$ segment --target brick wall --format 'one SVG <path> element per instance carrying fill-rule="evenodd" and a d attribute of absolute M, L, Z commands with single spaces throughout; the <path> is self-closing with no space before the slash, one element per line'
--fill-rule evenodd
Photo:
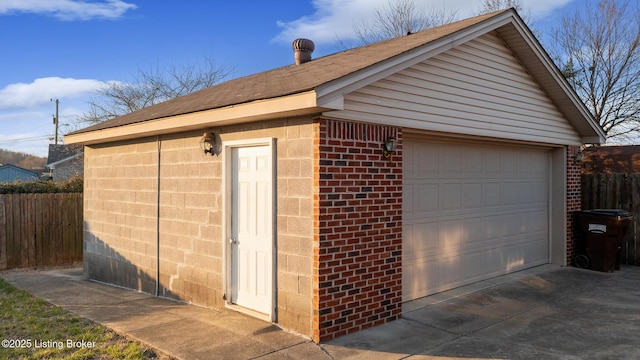
<path fill-rule="evenodd" d="M 580 164 L 575 161 L 575 156 L 580 150 L 580 146 L 568 146 L 566 159 L 567 161 L 566 167 L 567 167 L 567 218 L 567 265 L 572 265 L 574 239 L 573 224 L 573 212 L 581 210 L 581 171 Z"/>
<path fill-rule="evenodd" d="M 399 128 L 384 126 L 323 120 L 318 120 L 315 141 L 317 145 L 314 156 L 319 166 L 314 173 L 317 192 L 314 196 L 314 212 L 317 218 L 317 227 L 314 239 L 314 248 L 313 337 L 315 341 L 324 341 L 397 319 L 401 313 L 402 182 L 402 134 Z M 382 153 L 382 144 L 390 135 L 399 140 L 398 148 L 391 158 L 383 158 Z"/>

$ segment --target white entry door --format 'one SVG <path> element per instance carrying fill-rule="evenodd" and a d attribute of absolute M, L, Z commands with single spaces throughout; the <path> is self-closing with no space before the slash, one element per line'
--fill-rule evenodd
<path fill-rule="evenodd" d="M 230 241 L 231 263 L 231 303 L 268 315 L 272 314 L 273 290 L 273 227 L 272 223 L 273 203 L 273 191 L 272 158 L 270 146 L 232 147 L 232 172 L 231 237 Z"/>

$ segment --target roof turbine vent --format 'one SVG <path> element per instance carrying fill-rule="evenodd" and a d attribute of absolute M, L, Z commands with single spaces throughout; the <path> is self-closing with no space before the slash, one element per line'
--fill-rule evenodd
<path fill-rule="evenodd" d="M 294 53 L 294 57 L 296 65 L 302 64 L 307 62 L 311 60 L 311 54 L 315 48 L 313 41 L 304 38 L 300 38 L 293 41 L 292 46 Z"/>

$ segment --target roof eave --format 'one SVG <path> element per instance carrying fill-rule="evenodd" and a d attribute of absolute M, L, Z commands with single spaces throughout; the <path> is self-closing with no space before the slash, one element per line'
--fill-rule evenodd
<path fill-rule="evenodd" d="M 173 116 L 104 129 L 72 134 L 65 136 L 65 143 L 70 144 L 79 144 L 88 145 L 118 141 L 202 129 L 219 126 L 286 117 L 308 115 L 322 112 L 338 104 L 330 104 L 318 105 L 315 90 L 304 92 L 276 98 L 255 101 L 243 104 Z"/>

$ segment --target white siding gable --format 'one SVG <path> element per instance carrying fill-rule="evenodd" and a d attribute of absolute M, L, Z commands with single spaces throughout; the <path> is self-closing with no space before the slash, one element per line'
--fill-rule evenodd
<path fill-rule="evenodd" d="M 495 33 L 491 32 L 348 94 L 344 98 L 344 110 L 327 112 L 327 116 L 343 119 L 395 125 L 428 131 L 503 138 L 513 140 L 554 144 L 579 145 L 582 139 L 511 51 Z"/>

